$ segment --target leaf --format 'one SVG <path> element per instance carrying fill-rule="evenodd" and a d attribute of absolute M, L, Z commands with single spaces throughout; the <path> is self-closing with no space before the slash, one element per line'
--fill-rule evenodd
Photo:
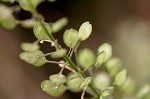
<path fill-rule="evenodd" d="M 42 23 L 38 22 L 34 25 L 33 32 L 34 30 L 34 35 L 40 40 L 50 40 L 50 39 L 45 30 L 41 24 Z M 48 23 L 44 22 L 43 23 L 47 30 L 49 34 L 49 36 L 52 32 L 52 30 Z"/>
<path fill-rule="evenodd" d="M 125 83 L 127 79 L 127 70 L 125 69 L 121 70 L 115 77 L 114 85 L 115 84 L 119 86 L 122 86 L 124 83 L 125 85 Z"/>
<path fill-rule="evenodd" d="M 83 88 L 87 86 L 91 83 L 92 79 L 91 77 L 86 77 L 79 86 L 79 88 Z"/>
<path fill-rule="evenodd" d="M 105 65 L 107 72 L 113 77 L 121 70 L 123 66 L 122 67 L 122 63 L 120 59 L 118 58 L 113 58 L 109 60 L 108 60 Z"/>
<path fill-rule="evenodd" d="M 106 54 L 104 63 L 105 62 L 107 61 L 111 58 L 112 54 L 112 48 L 110 44 L 106 43 L 102 44 L 98 49 L 98 54 L 102 52 L 103 50 Z"/>
<path fill-rule="evenodd" d="M 43 2 L 43 0 L 16 0 L 18 1 L 21 8 L 27 11 L 32 11 L 33 9 L 37 9 L 36 8 L 39 4 Z"/>
<path fill-rule="evenodd" d="M 24 51 L 28 51 L 26 52 L 30 51 L 34 51 L 39 49 L 41 47 L 37 44 L 33 43 L 32 43 L 25 42 L 21 43 L 21 49 Z"/>
<path fill-rule="evenodd" d="M 86 68 L 94 64 L 95 60 L 95 55 L 93 51 L 87 48 L 86 48 L 79 50 L 78 55 L 78 61 L 80 65 L 84 68 Z"/>
<path fill-rule="evenodd" d="M 53 33 L 57 32 L 63 28 L 64 27 L 65 27 L 68 22 L 68 19 L 64 17 L 65 18 L 62 18 L 58 20 L 54 23 L 53 22 L 52 27 Z"/>
<path fill-rule="evenodd" d="M 65 83 L 66 81 L 66 76 L 65 76 L 61 74 L 54 74 L 49 77 L 50 81 L 51 81 L 57 85 L 60 85 Z"/>
<path fill-rule="evenodd" d="M 106 54 L 103 50 L 97 57 L 95 65 L 96 69 L 97 67 L 98 69 L 105 60 Z"/>
<path fill-rule="evenodd" d="M 85 22 L 80 26 L 79 31 L 79 37 L 81 41 L 83 41 L 87 39 L 90 35 L 92 31 L 92 26 L 89 22 Z"/>
<path fill-rule="evenodd" d="M 73 48 L 74 48 L 79 38 L 78 39 L 78 34 L 77 30 L 71 28 L 71 29 L 65 31 L 63 36 L 63 40 L 66 45 L 67 46 Z"/>
<path fill-rule="evenodd" d="M 9 30 L 15 28 L 17 24 L 15 17 L 14 17 L 10 8 L 4 5 L 0 4 L 0 13 L 1 11 L 0 18 L 0 25 L 4 28 Z"/>
<path fill-rule="evenodd" d="M 49 94 L 49 95 L 57 97 L 62 95 L 65 91 L 65 87 L 66 86 L 62 85 L 57 86 L 56 84 L 49 80 L 44 80 L 41 84 L 41 86 L 42 90 Z"/>
<path fill-rule="evenodd" d="M 53 52 L 51 56 L 51 57 L 55 59 L 56 58 L 60 58 L 64 56 L 67 52 L 67 50 L 65 49 L 58 49 L 60 50 L 56 50 L 56 52 Z"/>
<path fill-rule="evenodd" d="M 28 52 L 23 52 L 20 54 L 20 58 L 26 62 L 33 65 L 34 66 L 39 67 L 45 64 L 46 62 L 46 58 L 44 57 L 44 53 L 39 50 L 34 50 L 36 51 Z"/>
<path fill-rule="evenodd" d="M 95 77 L 93 78 L 93 82 L 96 88 L 98 88 L 100 90 L 106 90 L 110 84 L 110 77 L 104 72 L 99 72 L 101 73 L 97 73 Z"/>
<path fill-rule="evenodd" d="M 75 92 L 79 92 L 83 89 L 79 88 L 79 87 L 82 82 L 82 79 L 79 77 L 77 77 L 79 76 L 73 73 L 69 73 L 67 77 L 67 79 L 72 79 L 66 82 L 66 83 L 69 88 L 70 91 Z"/>

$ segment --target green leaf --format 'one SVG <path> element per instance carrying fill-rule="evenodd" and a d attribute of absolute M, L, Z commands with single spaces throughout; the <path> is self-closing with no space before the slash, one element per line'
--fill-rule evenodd
<path fill-rule="evenodd" d="M 138 99 L 149 99 L 150 97 L 150 86 L 148 85 L 144 85 L 139 91 L 137 94 Z"/>
<path fill-rule="evenodd" d="M 32 19 L 28 19 L 26 20 L 20 21 L 20 25 L 25 28 L 33 28 L 36 23 L 36 20 Z"/>
<path fill-rule="evenodd" d="M 98 54 L 102 52 L 103 50 L 106 54 L 105 59 L 104 63 L 105 62 L 111 58 L 112 54 L 112 48 L 110 44 L 106 43 L 102 44 L 98 49 Z"/>
<path fill-rule="evenodd" d="M 78 55 L 78 61 L 80 65 L 84 68 L 86 68 L 94 64 L 95 60 L 95 55 L 93 51 L 87 48 L 86 48 L 79 50 Z"/>
<path fill-rule="evenodd" d="M 36 51 L 28 52 L 23 52 L 20 54 L 20 58 L 26 62 L 33 65 L 34 66 L 39 67 L 45 64 L 46 62 L 46 58 L 44 57 L 44 53 L 39 50 L 34 50 Z"/>
<path fill-rule="evenodd" d="M 79 88 L 83 88 L 87 86 L 91 83 L 92 79 L 91 77 L 86 77 L 79 86 Z"/>
<path fill-rule="evenodd" d="M 97 57 L 95 65 L 96 69 L 97 67 L 98 69 L 105 60 L 106 54 L 103 50 Z"/>
<path fill-rule="evenodd" d="M 65 91 L 65 87 L 66 86 L 62 85 L 57 86 L 56 84 L 49 80 L 44 80 L 41 84 L 41 86 L 42 90 L 49 94 L 49 95 L 57 97 L 63 95 L 63 94 Z"/>
<path fill-rule="evenodd" d="M 67 77 L 67 79 L 72 79 L 66 82 L 66 83 L 69 88 L 70 91 L 75 92 L 79 92 L 83 89 L 79 88 L 79 87 L 82 82 L 82 80 L 79 76 L 78 78 L 78 75 L 73 73 L 69 73 Z"/>
<path fill-rule="evenodd" d="M 34 25 L 33 32 L 34 30 L 34 35 L 40 40 L 50 40 L 50 39 L 45 30 L 41 24 L 42 23 L 38 22 Z M 44 25 L 48 31 L 49 35 L 52 33 L 52 30 L 49 24 L 45 22 L 43 22 Z"/>
<path fill-rule="evenodd" d="M 68 19 L 64 17 L 65 18 L 62 18 L 58 20 L 54 23 L 53 22 L 52 27 L 53 33 L 57 32 L 63 28 L 64 27 L 65 27 L 68 22 Z"/>
<path fill-rule="evenodd" d="M 65 83 L 66 81 L 66 76 L 61 74 L 54 74 L 49 77 L 50 81 L 51 81 L 57 85 L 60 85 Z"/>
<path fill-rule="evenodd" d="M 33 11 L 35 8 L 36 10 L 36 8 L 40 3 L 44 1 L 45 0 L 16 0 L 18 1 L 21 8 L 27 11 Z"/>
<path fill-rule="evenodd" d="M 78 39 L 78 34 L 77 30 L 73 29 L 70 29 L 65 31 L 63 36 L 63 40 L 66 45 L 67 46 L 73 48 L 74 48 L 79 38 Z"/>
<path fill-rule="evenodd" d="M 93 82 L 96 88 L 98 88 L 100 90 L 106 90 L 110 84 L 110 77 L 104 72 L 99 72 L 101 73 L 97 73 L 93 80 Z"/>
<path fill-rule="evenodd" d="M 109 60 L 108 60 L 105 65 L 107 66 L 105 66 L 108 73 L 113 77 L 121 70 L 123 66 L 122 67 L 122 63 L 120 59 L 118 58 L 113 58 Z"/>
<path fill-rule="evenodd" d="M 28 51 L 26 52 L 30 51 L 34 51 L 39 49 L 40 47 L 38 44 L 34 43 L 23 42 L 22 44 L 21 42 L 21 49 L 24 51 Z"/>
<path fill-rule="evenodd" d="M 122 86 L 124 83 L 125 85 L 125 83 L 127 79 L 127 70 L 125 69 L 121 70 L 115 77 L 114 85 L 115 84 L 119 86 Z"/>
<path fill-rule="evenodd" d="M 55 58 L 59 58 L 64 56 L 67 52 L 67 50 L 65 49 L 58 49 L 60 50 L 56 50 L 56 52 L 53 52 L 51 56 L 51 57 L 55 59 Z"/>
<path fill-rule="evenodd" d="M 89 22 L 85 22 L 80 26 L 79 31 L 79 37 L 81 41 L 83 41 L 87 39 L 90 35 L 92 31 L 92 26 Z"/>
<path fill-rule="evenodd" d="M 10 8 L 4 5 L 0 4 L 0 13 L 1 11 L 0 18 L 0 25 L 4 28 L 9 30 L 15 28 L 17 24 L 15 17 L 14 17 Z"/>

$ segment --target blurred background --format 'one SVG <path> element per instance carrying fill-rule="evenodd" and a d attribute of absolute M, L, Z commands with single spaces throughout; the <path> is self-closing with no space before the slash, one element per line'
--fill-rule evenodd
<path fill-rule="evenodd" d="M 71 27 L 78 29 L 83 22 L 88 21 L 93 25 L 93 32 L 90 38 L 80 45 L 81 48 L 88 47 L 96 51 L 100 44 L 107 42 L 111 44 L 113 48 L 113 55 L 119 57 L 122 61 L 125 67 L 128 71 L 130 76 L 134 79 L 139 86 L 140 86 L 146 83 L 150 83 L 150 71 L 149 73 L 150 67 L 150 19 L 150 0 L 58 0 L 53 3 L 45 2 L 39 5 L 38 8 L 39 12 L 43 15 L 48 22 L 53 22 L 62 17 L 68 17 L 69 23 L 65 29 L 64 29 L 54 36 L 59 39 L 61 44 L 63 32 L 66 28 L 72 28 Z M 31 42 L 35 40 L 35 38 L 31 29 L 24 29 L 18 25 L 14 30 L 8 31 L 0 27 L 0 99 L 54 99 L 45 93 L 40 89 L 40 84 L 43 80 L 48 79 L 48 76 L 52 73 L 57 73 L 59 70 L 59 68 L 55 66 L 46 66 L 39 68 L 34 67 L 26 63 L 19 59 L 19 53 L 21 52 L 20 47 L 21 42 L 26 41 Z M 23 20 L 31 17 L 31 14 L 25 11 L 21 10 L 21 12 L 14 15 L 20 20 Z M 64 95 L 64 99 L 77 99 L 72 93 L 68 92 Z M 49 48 L 46 44 L 41 48 L 46 52 L 53 49 Z M 77 97 L 81 94 L 76 94 Z M 16 3 L 11 5 L 17 5 Z"/>

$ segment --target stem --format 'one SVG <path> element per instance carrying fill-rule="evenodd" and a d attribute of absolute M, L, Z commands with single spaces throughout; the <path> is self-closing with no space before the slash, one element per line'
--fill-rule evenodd
<path fill-rule="evenodd" d="M 97 96 L 98 99 L 99 97 L 101 94 L 100 95 L 94 87 L 93 87 L 91 83 L 90 82 L 89 86 L 92 91 L 93 91 Z"/>
<path fill-rule="evenodd" d="M 78 57 L 77 54 L 77 50 L 75 49 L 74 51 L 76 64 L 77 64 L 78 68 L 81 70 L 80 66 L 79 65 Z"/>
<path fill-rule="evenodd" d="M 47 63 L 59 64 L 63 64 L 60 62 L 52 61 L 46 60 Z"/>
<path fill-rule="evenodd" d="M 87 86 L 86 86 L 83 91 L 81 97 L 81 99 L 84 99 L 85 91 L 86 93 Z"/>
<path fill-rule="evenodd" d="M 34 15 L 37 19 L 45 31 L 47 35 L 53 43 L 54 41 L 55 43 L 56 50 L 57 49 L 62 49 L 58 42 L 55 42 L 55 37 L 54 39 L 53 35 L 51 35 L 45 26 L 43 22 L 40 17 L 38 12 L 37 9 L 35 9 L 30 1 L 31 0 L 29 0 L 28 4 L 29 2 L 29 4 L 32 8 L 33 13 Z M 67 63 L 68 63 L 70 67 L 74 69 L 78 74 L 79 72 L 79 76 L 80 74 L 84 79 L 84 75 L 81 71 L 73 62 L 67 55 L 64 55 L 63 57 Z M 92 85 L 91 83 L 89 86 L 93 92 L 98 96 L 96 97 L 99 97 L 99 93 L 96 91 Z M 80 41 L 79 41 L 77 45 L 81 44 L 80 43 Z M 58 63 L 56 62 L 51 62 L 54 63 Z"/>

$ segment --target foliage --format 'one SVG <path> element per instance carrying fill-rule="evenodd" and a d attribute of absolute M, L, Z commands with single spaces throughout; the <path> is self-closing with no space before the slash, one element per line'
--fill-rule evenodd
<path fill-rule="evenodd" d="M 23 21 L 17 20 L 13 15 L 13 10 L 6 6 L 0 3 L 0 12 L 4 14 L 0 14 L 0 24 L 3 28 L 11 30 L 17 25 L 21 24 L 20 25 L 26 28 L 33 28 L 34 35 L 38 40 L 32 43 L 26 42 L 21 43 L 21 48 L 24 52 L 20 53 L 20 58 L 26 62 L 34 66 L 38 67 L 42 66 L 47 63 L 53 63 L 57 64 L 61 69 L 59 73 L 57 74 L 50 75 L 48 80 L 44 80 L 41 84 L 42 90 L 52 96 L 56 97 L 60 96 L 64 94 L 66 90 L 70 90 L 72 92 L 82 92 L 81 99 L 83 99 L 85 92 L 92 95 L 90 98 L 99 99 L 104 99 L 113 98 L 113 92 L 118 89 L 121 89 L 118 91 L 122 91 L 123 95 L 133 94 L 135 89 L 135 84 L 134 80 L 130 78 L 127 74 L 127 70 L 123 66 L 119 58 L 112 57 L 112 46 L 108 43 L 104 43 L 98 47 L 96 54 L 91 49 L 87 48 L 82 49 L 78 50 L 79 45 L 84 41 L 89 38 L 92 32 L 92 25 L 88 21 L 81 24 L 78 30 L 71 28 L 66 30 L 63 36 L 63 40 L 66 45 L 70 50 L 68 51 L 60 45 L 54 37 L 52 33 L 56 33 L 65 26 L 68 22 L 67 18 L 62 18 L 51 24 L 49 22 L 45 22 L 44 20 L 38 12 L 36 8 L 42 2 L 45 0 L 2 0 L 4 2 L 18 2 L 19 6 L 23 9 L 30 12 L 34 16 L 32 19 L 28 19 Z M 138 91 L 136 96 L 140 99 L 149 99 L 150 95 L 150 86 L 146 85 Z M 48 42 L 57 50 L 53 51 L 55 52 L 43 53 L 40 49 L 39 43 L 43 43 Z M 60 57 L 60 61 L 52 61 L 47 59 L 47 56 L 50 56 L 55 59 Z M 71 72 L 67 76 L 62 73 L 65 68 Z M 101 66 L 105 66 L 105 70 L 101 69 Z M 75 62 L 72 60 L 75 53 Z M 53 2 L 57 0 L 47 0 L 50 2 Z"/>

